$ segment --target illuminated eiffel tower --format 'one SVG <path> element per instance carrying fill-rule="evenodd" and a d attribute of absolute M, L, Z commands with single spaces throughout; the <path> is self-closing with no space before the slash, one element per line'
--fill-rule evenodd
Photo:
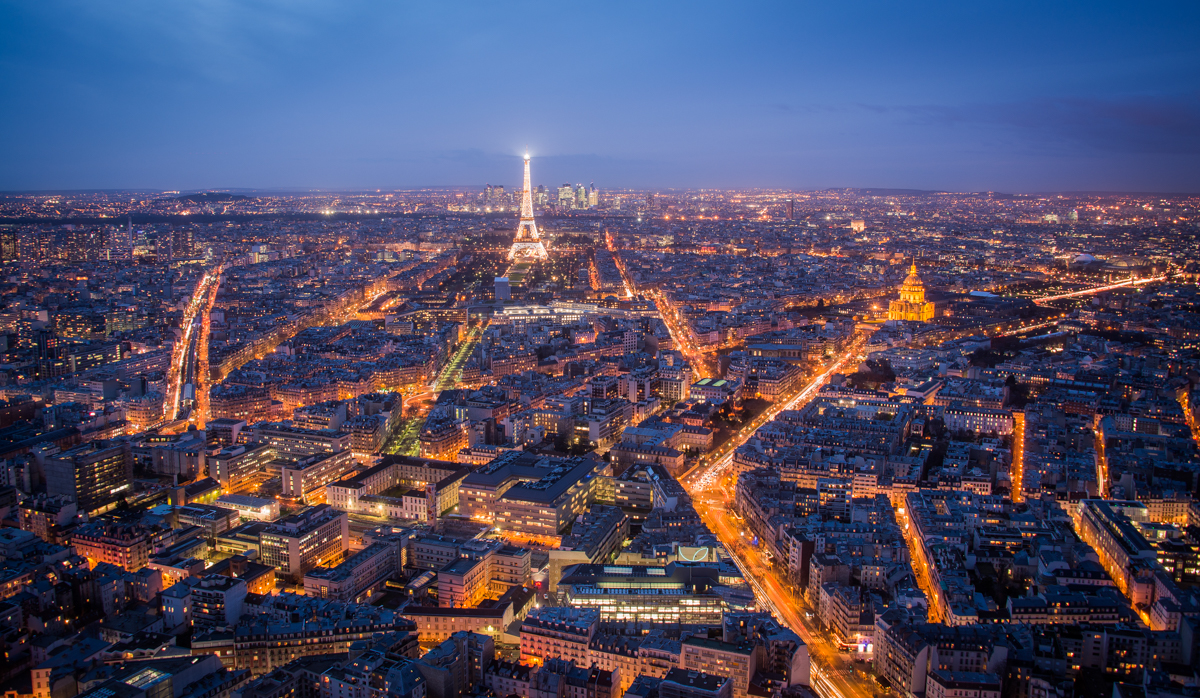
<path fill-rule="evenodd" d="M 521 201 L 520 221 L 516 236 L 508 256 L 508 260 L 517 261 L 527 259 L 544 260 L 548 259 L 548 253 L 540 237 L 534 218 L 530 178 L 530 158 L 526 152 L 524 163 L 524 180 Z"/>

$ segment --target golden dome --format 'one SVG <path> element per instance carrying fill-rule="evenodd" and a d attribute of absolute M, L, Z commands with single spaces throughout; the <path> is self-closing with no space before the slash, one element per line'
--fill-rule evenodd
<path fill-rule="evenodd" d="M 889 304 L 889 319 L 898 320 L 931 322 L 935 313 L 934 304 L 926 302 L 924 285 L 920 278 L 916 263 L 914 259 L 907 276 L 900 288 L 899 300 L 893 301 Z"/>
<path fill-rule="evenodd" d="M 904 281 L 900 288 L 900 299 L 905 302 L 915 304 L 923 304 L 925 301 L 925 291 L 923 282 L 921 280 L 914 260 L 907 277 Z"/>
<path fill-rule="evenodd" d="M 915 259 L 910 268 L 908 275 L 903 283 L 903 287 L 923 287 L 923 283 L 920 279 Z"/>

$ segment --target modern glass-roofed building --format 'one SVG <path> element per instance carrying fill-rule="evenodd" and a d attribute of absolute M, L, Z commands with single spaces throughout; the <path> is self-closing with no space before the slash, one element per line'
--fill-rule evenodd
<path fill-rule="evenodd" d="M 732 401 L 736 404 L 742 399 L 742 382 L 736 379 L 721 379 L 705 378 L 692 384 L 689 391 L 689 397 L 709 402 L 719 402 Z"/>
<path fill-rule="evenodd" d="M 713 567 L 680 565 L 672 563 L 662 567 L 583 564 L 574 567 L 557 585 L 561 605 L 584 609 L 599 610 L 601 622 L 642 622 L 662 624 L 691 624 L 720 625 L 726 603 L 717 588 L 720 580 L 719 570 Z"/>

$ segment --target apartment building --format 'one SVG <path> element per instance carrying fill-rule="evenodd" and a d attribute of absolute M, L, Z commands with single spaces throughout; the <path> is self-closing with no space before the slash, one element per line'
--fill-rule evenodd
<path fill-rule="evenodd" d="M 679 668 L 683 670 L 699 672 L 713 676 L 728 678 L 732 683 L 731 698 L 745 698 L 758 666 L 762 649 L 761 645 L 749 643 L 731 643 L 720 640 L 692 636 L 683 641 Z"/>
<path fill-rule="evenodd" d="M 131 445 L 126 441 L 111 440 L 92 442 L 75 447 L 45 459 L 44 468 L 47 494 L 62 495 L 73 498 L 80 510 L 94 516 L 114 508 L 122 497 L 132 494 L 133 462 Z"/>
<path fill-rule="evenodd" d="M 321 567 L 310 570 L 303 576 L 305 595 L 347 602 L 367 601 L 372 593 L 387 580 L 402 573 L 405 560 L 405 548 L 403 539 L 375 542 L 348 557 L 334 567 Z"/>
<path fill-rule="evenodd" d="M 71 542 L 77 554 L 87 559 L 90 568 L 95 568 L 97 564 L 104 562 L 116 565 L 130 572 L 136 572 L 147 565 L 152 548 L 152 531 L 144 526 L 134 523 L 95 522 L 78 527 L 74 533 Z"/>
<path fill-rule="evenodd" d="M 349 546 L 348 515 L 325 504 L 321 504 L 266 526 L 260 533 L 260 553 L 263 563 L 276 568 L 278 573 L 298 583 L 309 570 L 328 562 L 340 561 Z"/>
<path fill-rule="evenodd" d="M 510 487 L 497 499 L 495 515 L 495 523 L 498 530 L 509 537 L 542 536 L 556 540 L 571 522 L 591 506 L 601 485 L 612 476 L 609 463 L 589 457 L 580 457 L 559 462 L 535 482 L 521 482 Z"/>
<path fill-rule="evenodd" d="M 215 454 L 207 455 L 206 460 L 208 475 L 219 483 L 225 491 L 236 489 L 265 467 L 276 455 L 274 450 L 269 444 L 257 443 L 229 445 Z"/>
<path fill-rule="evenodd" d="M 313 454 L 296 461 L 287 461 L 281 468 L 282 495 L 306 503 L 318 503 L 326 501 L 326 484 L 337 480 L 346 474 L 354 470 L 357 464 L 349 450 L 342 450 L 334 452 Z"/>
<path fill-rule="evenodd" d="M 534 610 L 522 622 L 520 634 L 521 663 L 535 663 L 547 657 L 556 657 L 583 663 L 589 663 L 589 646 L 597 631 L 600 620 L 600 612 L 595 609 L 584 609 L 568 607 L 546 607 Z"/>
<path fill-rule="evenodd" d="M 327 485 L 325 492 L 326 501 L 336 508 L 351 513 L 368 513 L 382 516 L 423 521 L 428 520 L 429 500 L 433 496 L 437 516 L 460 505 L 461 486 L 470 471 L 457 463 L 405 456 L 387 455 L 376 465 L 352 476 Z"/>
<path fill-rule="evenodd" d="M 320 429 L 316 430 L 290 426 L 283 423 L 264 422 L 256 424 L 251 429 L 251 437 L 252 442 L 269 444 L 277 453 L 291 454 L 297 456 L 310 456 L 349 451 L 351 446 L 351 435 L 344 432 Z"/>

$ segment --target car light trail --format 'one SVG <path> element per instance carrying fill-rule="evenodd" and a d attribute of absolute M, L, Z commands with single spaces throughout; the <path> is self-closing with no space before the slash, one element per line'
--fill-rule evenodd
<path fill-rule="evenodd" d="M 1152 277 L 1141 279 L 1132 278 L 1121 282 L 1104 286 L 1090 288 L 1062 294 L 1034 299 L 1034 302 L 1039 304 L 1118 289 L 1126 287 L 1135 286 L 1165 280 L 1170 276 L 1169 274 L 1156 277 Z"/>
<path fill-rule="evenodd" d="M 164 402 L 163 422 L 170 422 L 177 418 L 179 409 L 186 363 L 191 347 L 199 313 L 206 305 L 206 301 L 213 284 L 219 284 L 219 279 L 223 269 L 223 264 L 216 269 L 206 272 L 198 281 L 181 319 L 182 336 L 173 348 L 169 368 L 166 398 Z M 207 332 L 202 329 L 202 334 L 207 338 Z"/>
<path fill-rule="evenodd" d="M 218 292 L 224 268 L 223 264 L 218 267 L 214 281 L 210 285 L 205 305 L 200 315 L 201 329 L 197 342 L 196 352 L 197 356 L 194 379 L 195 391 L 195 408 L 192 414 L 192 422 L 200 429 L 204 429 L 210 415 L 209 386 L 211 380 L 209 362 L 209 345 L 211 314 Z"/>

